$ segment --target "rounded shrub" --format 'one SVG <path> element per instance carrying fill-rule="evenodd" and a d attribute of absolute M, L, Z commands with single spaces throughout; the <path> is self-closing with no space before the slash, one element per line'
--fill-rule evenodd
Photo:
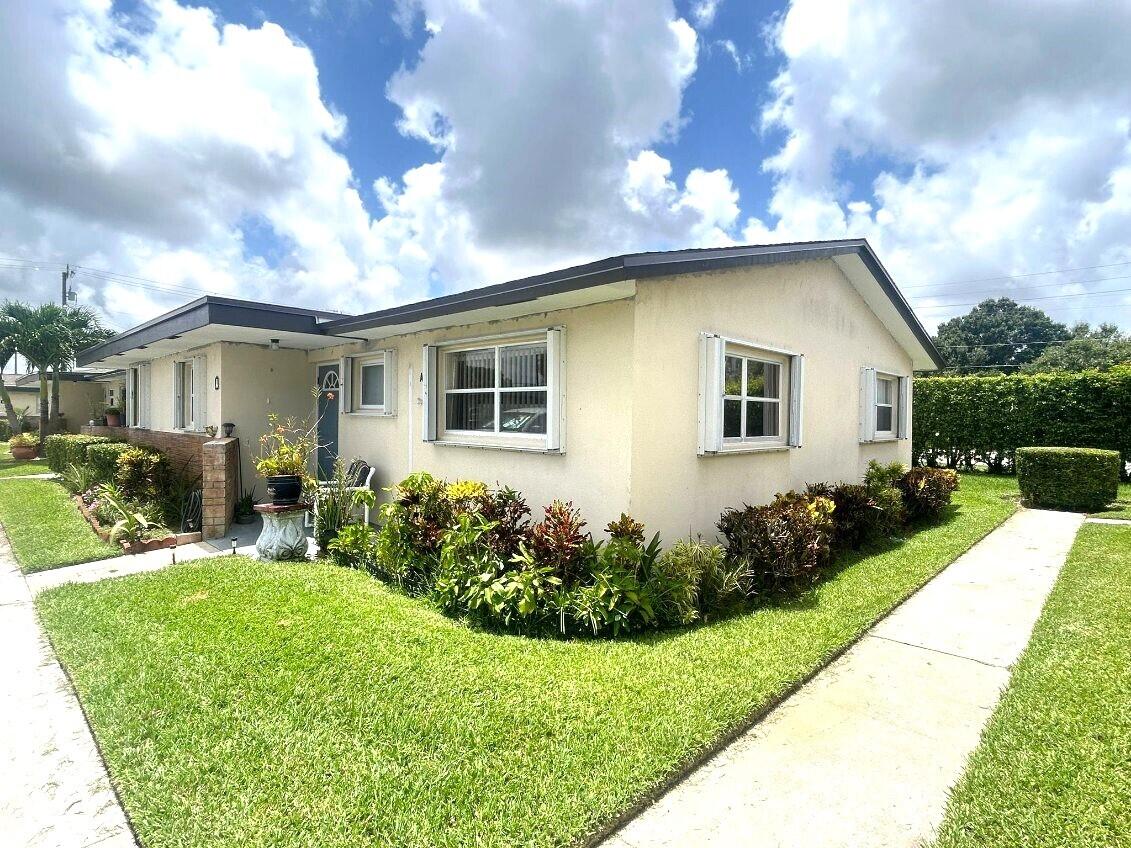
<path fill-rule="evenodd" d="M 119 457 L 124 453 L 131 450 L 132 445 L 122 442 L 106 442 L 87 445 L 86 451 L 86 463 L 96 483 L 112 483 L 116 481 Z"/>
<path fill-rule="evenodd" d="M 1120 467 L 1120 455 L 1117 451 L 1086 448 L 1039 447 L 1024 447 L 1017 450 L 1017 468 L 1019 485 L 1022 495 L 1031 506 L 1095 512 L 1117 498 Z"/>

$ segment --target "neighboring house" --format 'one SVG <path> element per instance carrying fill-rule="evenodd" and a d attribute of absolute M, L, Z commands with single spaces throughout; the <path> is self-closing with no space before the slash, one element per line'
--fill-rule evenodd
<path fill-rule="evenodd" d="M 869 460 L 910 462 L 911 374 L 943 364 L 928 336 L 865 240 L 839 241 L 634 254 L 353 317 L 206 296 L 81 353 L 80 365 L 127 368 L 127 423 L 157 429 L 194 431 L 232 421 L 243 446 L 245 479 L 268 413 L 319 419 L 321 474 L 335 455 L 372 462 L 382 487 L 420 469 L 448 478 L 472 478 L 519 488 L 535 509 L 556 498 L 575 502 L 596 531 L 625 510 L 670 541 L 688 535 L 714 536 L 714 523 L 724 507 L 769 501 L 775 493 L 816 481 L 859 479 Z"/>
<path fill-rule="evenodd" d="M 124 386 L 124 373 L 120 371 L 87 369 L 60 372 L 59 406 L 67 432 L 77 433 L 80 427 L 92 419 L 100 417 L 106 407 L 121 403 Z M 15 409 L 27 408 L 27 417 L 34 422 L 39 422 L 39 373 L 25 374 L 5 374 L 4 379 Z"/>

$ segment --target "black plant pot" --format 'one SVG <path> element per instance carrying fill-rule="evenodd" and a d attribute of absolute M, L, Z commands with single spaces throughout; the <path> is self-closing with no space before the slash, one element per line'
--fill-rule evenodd
<path fill-rule="evenodd" d="M 222 424 L 222 433 L 225 438 L 231 438 L 233 434 L 235 427 L 234 423 L 227 422 Z"/>
<path fill-rule="evenodd" d="M 302 478 L 296 475 L 267 476 L 267 493 L 273 505 L 292 505 L 298 503 L 302 492 Z"/>

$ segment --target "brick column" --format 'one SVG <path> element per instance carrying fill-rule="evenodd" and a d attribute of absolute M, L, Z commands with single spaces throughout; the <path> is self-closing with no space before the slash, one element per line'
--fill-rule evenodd
<path fill-rule="evenodd" d="M 228 532 L 239 493 L 237 489 L 238 479 L 238 437 L 214 439 L 203 443 L 202 482 L 203 501 L 202 506 L 202 532 L 205 539 L 222 537 Z"/>

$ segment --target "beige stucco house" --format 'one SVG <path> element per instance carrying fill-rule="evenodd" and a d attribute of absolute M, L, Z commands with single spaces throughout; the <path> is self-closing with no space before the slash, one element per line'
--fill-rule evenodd
<path fill-rule="evenodd" d="M 80 355 L 80 365 L 126 369 L 126 415 L 130 426 L 194 432 L 232 422 L 241 441 L 246 488 L 254 478 L 251 462 L 269 413 L 319 420 L 322 472 L 335 455 L 369 461 L 382 487 L 420 469 L 448 478 L 473 478 L 521 489 L 535 509 L 555 498 L 574 501 L 595 529 L 627 511 L 670 540 L 690 534 L 712 536 L 720 510 L 815 481 L 858 479 L 870 460 L 910 462 L 911 374 L 942 365 L 931 340 L 865 240 L 839 241 L 633 254 L 354 317 L 207 296 L 123 333 Z"/>

